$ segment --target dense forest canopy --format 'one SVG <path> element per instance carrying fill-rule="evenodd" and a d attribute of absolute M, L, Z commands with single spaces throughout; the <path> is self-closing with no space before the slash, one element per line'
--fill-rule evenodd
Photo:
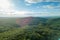
<path fill-rule="evenodd" d="M 49 18 L 35 17 L 27 17 L 23 18 L 0 18 L 0 40 L 59 40 L 60 34 L 60 18 Z"/>

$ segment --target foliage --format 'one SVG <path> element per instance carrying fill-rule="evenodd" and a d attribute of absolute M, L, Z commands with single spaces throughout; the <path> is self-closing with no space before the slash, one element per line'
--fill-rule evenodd
<path fill-rule="evenodd" d="M 37 25 L 30 25 L 29 24 L 23 27 L 19 27 L 19 25 L 17 25 L 15 22 L 16 21 L 16 18 L 15 19 L 11 19 L 9 18 L 10 19 L 3 22 L 3 20 L 0 20 L 1 23 L 0 23 L 0 40 L 58 40 L 59 37 L 60 37 L 60 19 L 57 19 L 55 20 L 55 19 L 49 19 L 45 21 L 45 20 L 40 19 L 41 21 L 38 22 L 37 20 L 34 19 L 33 21 L 30 22 L 30 24 L 33 23 L 34 24 L 35 21 L 37 22 Z M 39 20 L 39 19 L 38 19 Z M 15 20 L 15 21 L 14 21 Z M 1 24 L 2 23 L 2 24 Z"/>

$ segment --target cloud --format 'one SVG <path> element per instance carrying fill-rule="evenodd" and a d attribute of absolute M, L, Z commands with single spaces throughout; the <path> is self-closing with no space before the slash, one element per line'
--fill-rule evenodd
<path fill-rule="evenodd" d="M 11 0 L 0 0 L 0 16 L 5 16 L 10 17 L 17 16 L 15 17 L 20 16 L 25 16 L 27 12 L 27 14 L 30 14 L 31 13 L 32 15 L 32 12 L 24 11 L 18 11 L 14 9 L 14 5 L 9 1 Z M 25 5 L 30 6 L 32 2 L 33 3 L 43 2 L 44 0 L 26 0 L 24 1 L 29 3 Z M 54 6 L 48 5 L 44 5 L 43 8 L 47 8 L 51 9 L 52 8 L 56 8 Z M 45 0 L 45 1 L 49 2 L 51 0 Z M 43 12 L 41 16 L 44 15 Z M 58 7 L 60 8 L 60 6 L 55 6 Z M 32 16 L 34 16 L 33 14 Z M 52 1 L 53 1 L 54 0 L 52 0 Z M 33 11 L 33 13 L 34 13 L 34 12 Z M 37 15 L 38 15 L 38 14 L 37 13 Z M 29 15 L 27 15 L 27 16 L 28 16 Z"/>
<path fill-rule="evenodd" d="M 33 4 L 28 3 L 24 4 L 27 6 L 31 6 Z"/>
<path fill-rule="evenodd" d="M 60 9 L 60 5 L 55 6 L 51 5 L 43 5 L 42 8 L 49 9 Z"/>
<path fill-rule="evenodd" d="M 38 13 L 31 13 L 26 15 L 31 16 L 35 16 L 36 17 L 37 16 L 42 17 L 53 16 L 60 16 L 59 12 L 57 15 L 57 13 L 49 12 L 40 12 Z"/>
<path fill-rule="evenodd" d="M 2 16 L 6 17 L 4 16 L 9 17 L 18 16 L 22 16 L 26 14 L 28 12 L 26 11 L 18 11 L 14 9 L 14 5 L 10 2 L 12 0 L 0 0 L 0 18 Z"/>
<path fill-rule="evenodd" d="M 33 3 L 42 2 L 42 0 L 24 0 L 28 3 Z"/>
<path fill-rule="evenodd" d="M 0 14 L 3 13 L 9 13 L 13 11 L 14 11 L 13 4 L 11 4 L 10 0 L 0 0 Z"/>
<path fill-rule="evenodd" d="M 0 0 L 0 10 L 5 11 L 10 11 L 14 8 L 11 7 L 13 6 L 10 2 L 10 0 Z"/>
<path fill-rule="evenodd" d="M 60 0 L 45 0 L 45 2 L 60 2 Z"/>
<path fill-rule="evenodd" d="M 29 3 L 33 3 L 44 2 L 60 2 L 60 0 L 25 0 L 25 2 Z"/>
<path fill-rule="evenodd" d="M 49 5 L 43 5 L 45 6 L 41 6 L 46 9 L 51 9 L 55 8 L 55 6 Z"/>
<path fill-rule="evenodd" d="M 6 8 L 10 7 L 10 4 L 8 0 L 0 0 L 0 7 L 2 8 Z"/>

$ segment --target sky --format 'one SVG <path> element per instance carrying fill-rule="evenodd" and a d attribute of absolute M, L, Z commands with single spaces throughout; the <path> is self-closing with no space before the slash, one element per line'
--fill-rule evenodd
<path fill-rule="evenodd" d="M 60 16 L 60 0 L 0 0 L 0 17 L 22 17 L 33 16 L 37 17 L 35 16 L 41 17 L 54 16 Z"/>

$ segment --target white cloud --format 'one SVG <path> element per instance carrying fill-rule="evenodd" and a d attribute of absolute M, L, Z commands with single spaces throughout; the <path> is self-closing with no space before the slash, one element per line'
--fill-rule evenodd
<path fill-rule="evenodd" d="M 28 3 L 33 3 L 42 2 L 44 0 L 24 0 Z"/>
<path fill-rule="evenodd" d="M 50 9 L 59 8 L 57 6 L 49 5 L 45 5 L 41 6 L 37 6 L 37 8 L 39 8 Z"/>
<path fill-rule="evenodd" d="M 55 6 L 51 5 L 46 5 L 42 6 L 42 8 L 49 9 L 60 9 L 60 5 Z M 39 7 L 38 6 L 38 8 L 39 8 Z"/>
<path fill-rule="evenodd" d="M 41 6 L 46 9 L 51 9 L 55 8 L 55 6 L 49 5 L 43 5 L 45 6 Z"/>
<path fill-rule="evenodd" d="M 45 2 L 60 2 L 60 0 L 45 0 Z"/>
<path fill-rule="evenodd" d="M 10 1 L 11 0 L 0 0 L 0 16 L 10 16 L 7 14 L 14 12 L 15 10 L 14 11 L 13 6 Z"/>
<path fill-rule="evenodd" d="M 18 11 L 13 8 L 14 6 L 10 1 L 12 0 L 0 0 L 0 17 L 3 16 L 13 17 L 14 16 L 19 16 L 17 15 L 22 16 L 24 15 L 28 12 L 26 11 Z"/>
<path fill-rule="evenodd" d="M 31 6 L 33 4 L 28 3 L 24 4 L 27 6 Z"/>
<path fill-rule="evenodd" d="M 0 0 L 0 10 L 5 11 L 11 11 L 12 10 L 12 6 L 13 6 L 10 2 L 10 0 Z"/>
<path fill-rule="evenodd" d="M 38 13 L 31 13 L 26 15 L 31 16 L 35 16 L 36 17 L 37 16 L 42 17 L 53 16 L 60 16 L 59 12 L 57 15 L 57 13 L 49 12 L 40 12 Z"/>
<path fill-rule="evenodd" d="M 7 16 L 11 17 L 16 16 L 23 16 L 27 14 L 25 13 L 29 14 L 27 13 L 32 13 L 34 12 L 22 11 L 18 11 L 14 9 L 14 5 L 9 1 L 11 0 L 0 0 L 0 16 Z M 44 0 L 24 0 L 30 4 L 25 4 L 29 6 L 30 5 L 32 5 L 29 3 L 33 3 L 42 2 Z M 42 7 L 46 8 L 53 8 L 55 7 L 48 5 L 46 5 Z M 59 5 L 58 7 L 60 7 Z M 42 14 L 43 16 L 43 13 Z"/>
<path fill-rule="evenodd" d="M 60 0 L 24 0 L 28 3 L 33 3 L 44 2 L 60 2 Z"/>
<path fill-rule="evenodd" d="M 10 4 L 8 0 L 0 0 L 0 7 L 2 8 L 6 8 L 10 7 Z"/>
<path fill-rule="evenodd" d="M 18 15 L 25 15 L 25 14 L 30 12 L 27 11 L 16 11 L 15 14 Z"/>

